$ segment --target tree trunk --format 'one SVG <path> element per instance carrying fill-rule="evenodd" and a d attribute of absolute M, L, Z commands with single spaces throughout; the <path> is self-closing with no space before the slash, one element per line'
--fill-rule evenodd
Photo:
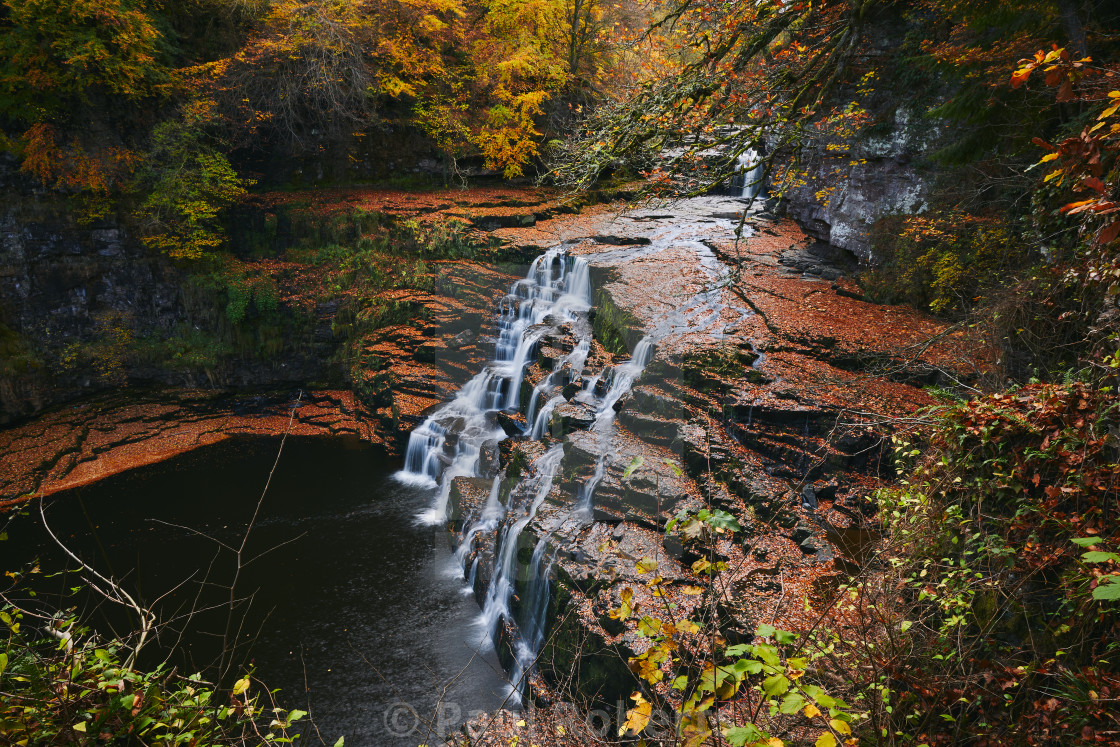
<path fill-rule="evenodd" d="M 1058 0 L 1059 11 L 1070 43 L 1071 50 L 1077 58 L 1082 58 L 1088 55 L 1087 42 L 1083 25 L 1077 11 L 1077 4 L 1072 0 Z"/>

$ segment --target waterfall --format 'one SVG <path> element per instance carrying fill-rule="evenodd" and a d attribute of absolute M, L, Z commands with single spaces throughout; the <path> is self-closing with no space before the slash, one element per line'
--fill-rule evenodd
<path fill-rule="evenodd" d="M 487 640 L 492 642 L 502 619 L 511 617 L 509 604 L 518 579 L 516 562 L 522 531 L 536 515 L 537 511 L 552 488 L 563 454 L 563 444 L 555 444 L 532 465 L 530 480 L 532 491 L 527 502 L 517 508 L 523 514 L 513 523 L 507 525 L 501 537 L 496 555 L 496 564 L 480 619 L 480 624 Z"/>
<path fill-rule="evenodd" d="M 401 481 L 433 488 L 432 505 L 418 517 L 423 523 L 438 524 L 450 519 L 450 495 L 455 478 L 479 476 L 480 449 L 487 440 L 502 441 L 508 436 L 497 424 L 496 413 L 520 411 L 522 381 L 542 339 L 553 329 L 570 322 L 576 338 L 572 351 L 554 361 L 552 371 L 534 387 L 526 409 L 523 436 L 536 440 L 547 434 L 554 409 L 567 400 L 560 392 L 571 382 L 584 381 L 574 399 L 595 409 L 591 431 L 601 448 L 593 476 L 577 489 L 570 515 L 589 518 L 594 491 L 605 476 L 617 405 L 628 393 L 654 354 L 654 339 L 647 337 L 638 343 L 630 360 L 588 379 L 582 379 L 592 343 L 587 314 L 592 304 L 588 261 L 568 255 L 560 245 L 535 258 L 524 279 L 516 281 L 497 307 L 497 335 L 493 358 L 451 400 L 435 409 L 410 435 L 403 469 L 395 475 Z M 458 568 L 472 587 L 482 571 L 475 546 L 479 537 L 496 531 L 493 566 L 478 622 L 484 645 L 493 645 L 503 624 L 512 636 L 511 699 L 519 703 L 527 688 L 526 678 L 544 641 L 550 597 L 550 575 L 554 558 L 548 555 L 548 532 L 534 540 L 527 529 L 554 486 L 564 454 L 563 443 L 554 444 L 531 464 L 524 478 L 510 489 L 505 507 L 500 500 L 504 475 L 494 476 L 485 506 L 464 520 L 461 541 L 455 555 Z M 535 544 L 527 566 L 522 552 L 532 540 Z"/>
<path fill-rule="evenodd" d="M 517 280 L 498 306 L 498 336 L 493 360 L 457 393 L 454 399 L 438 408 L 409 435 L 404 468 L 395 475 L 402 482 L 437 488 L 431 507 L 419 516 L 421 522 L 435 524 L 447 520 L 451 483 L 456 476 L 477 476 L 480 447 L 487 440 L 505 440 L 506 434 L 493 417 L 497 410 L 518 411 L 522 379 L 538 343 L 549 329 L 542 324 L 549 318 L 559 323 L 575 321 L 590 309 L 591 301 L 588 263 L 582 258 L 569 256 L 563 246 L 556 246 L 533 260 L 525 279 Z M 578 375 L 582 370 L 591 343 L 584 339 L 564 361 Z"/>
<path fill-rule="evenodd" d="M 736 164 L 736 181 L 741 181 L 741 197 L 745 199 L 752 199 L 761 193 L 762 165 L 760 157 L 753 148 L 749 148 L 738 156 Z"/>
<path fill-rule="evenodd" d="M 630 360 L 613 368 L 610 373 L 608 387 L 598 407 L 592 429 L 597 438 L 599 455 L 593 475 L 580 488 L 577 495 L 577 510 L 586 516 L 590 516 L 593 505 L 594 492 L 604 477 L 609 455 L 609 444 L 616 414 L 615 405 L 628 393 L 651 359 L 655 351 L 653 338 L 647 336 L 642 339 L 635 348 Z"/>
<path fill-rule="evenodd" d="M 532 670 L 533 665 L 544 641 L 544 635 L 547 628 L 546 620 L 550 599 L 549 577 L 551 570 L 551 558 L 545 558 L 548 541 L 547 535 L 542 535 L 536 544 L 530 563 L 530 576 L 522 603 L 519 625 L 520 635 L 514 646 L 514 658 L 510 673 L 511 693 L 520 701 L 528 690 L 527 676 Z"/>

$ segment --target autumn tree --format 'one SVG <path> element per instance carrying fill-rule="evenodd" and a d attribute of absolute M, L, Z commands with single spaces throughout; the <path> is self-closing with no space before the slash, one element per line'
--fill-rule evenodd
<path fill-rule="evenodd" d="M 15 134 L 14 146 L 24 154 L 23 167 L 49 186 L 105 194 L 119 187 L 129 174 L 136 157 L 125 131 L 143 103 L 165 97 L 170 83 L 164 38 L 153 18 L 135 0 L 4 0 L 5 17 L 0 20 L 0 114 Z"/>
<path fill-rule="evenodd" d="M 582 189 L 626 162 L 647 170 L 662 187 L 685 192 L 705 187 L 730 173 L 739 155 L 751 148 L 761 149 L 764 137 L 779 148 L 806 138 L 807 129 L 830 105 L 828 94 L 852 72 L 866 23 L 887 4 L 875 0 L 833 1 L 821 3 L 787 3 L 776 0 L 725 3 L 714 0 L 685 0 L 674 5 L 655 22 L 650 32 L 670 34 L 677 47 L 677 72 L 645 81 L 633 92 L 596 110 L 580 133 L 572 138 L 554 174 L 563 185 Z M 683 182 L 671 182 L 667 175 L 691 175 Z M 713 167 L 706 176 L 697 175 L 702 164 Z"/>
<path fill-rule="evenodd" d="M 864 102 L 873 98 L 913 107 L 922 115 L 954 121 L 961 132 L 949 157 L 964 161 L 989 153 L 1001 137 L 1022 148 L 1025 118 L 1051 116 L 1032 102 L 1017 101 L 1005 84 L 1007 67 L 1042 43 L 1065 42 L 1067 36 L 1095 39 L 1084 19 L 1101 17 L 1100 3 L 1057 0 L 1015 2 L 938 0 L 892 3 L 879 0 L 826 0 L 822 2 L 679 0 L 654 21 L 648 33 L 662 35 L 676 46 L 676 71 L 648 80 L 620 99 L 598 109 L 572 141 L 557 170 L 559 182 L 578 189 L 625 164 L 648 171 L 674 191 L 695 192 L 725 178 L 734 170 L 739 154 L 766 145 L 768 166 L 776 152 L 795 160 L 799 147 L 834 132 L 848 143 L 878 121 Z M 895 38 L 896 51 L 883 51 L 882 38 Z"/>

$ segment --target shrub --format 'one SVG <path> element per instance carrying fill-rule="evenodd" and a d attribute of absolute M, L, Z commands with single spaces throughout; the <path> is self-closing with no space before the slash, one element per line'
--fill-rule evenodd
<path fill-rule="evenodd" d="M 853 585 L 841 608 L 862 629 L 858 637 L 835 631 L 820 645 L 832 648 L 836 672 L 847 673 L 850 693 L 869 708 L 876 739 L 885 744 L 1087 744 L 1107 742 L 1120 724 L 1120 718 L 1107 701 L 1120 691 L 1120 630 L 1112 587 L 1120 582 L 1120 565 L 1111 557 L 1120 537 L 1113 515 L 1120 487 L 1115 431 L 1120 407 L 1113 393 L 1075 382 L 1061 385 L 1033 385 L 941 409 L 924 446 L 902 437 L 895 442 L 902 482 L 879 493 L 880 515 L 887 538 L 879 571 Z"/>
<path fill-rule="evenodd" d="M 942 315 L 960 316 L 981 305 L 995 288 L 1008 284 L 1018 273 L 1035 265 L 1041 258 L 1031 254 L 1026 243 L 1006 221 L 996 217 L 951 212 L 935 217 L 925 215 L 882 218 L 876 223 L 872 235 L 872 253 L 877 265 L 862 278 L 864 285 L 872 299 L 884 302 L 904 301 Z"/>
<path fill-rule="evenodd" d="M 79 622 L 73 610 L 54 610 L 45 618 L 41 604 L 32 612 L 7 600 L 15 585 L 0 593 L 0 627 L 4 635 L 0 648 L 0 731 L 8 744 L 31 745 L 84 743 L 132 743 L 169 746 L 185 744 L 233 745 L 286 743 L 299 736 L 292 733 L 292 725 L 307 714 L 275 708 L 268 690 L 254 686 L 247 674 L 226 691 L 198 675 L 183 676 L 163 664 L 147 670 L 133 666 L 124 659 L 130 648 L 119 639 L 103 640 Z"/>

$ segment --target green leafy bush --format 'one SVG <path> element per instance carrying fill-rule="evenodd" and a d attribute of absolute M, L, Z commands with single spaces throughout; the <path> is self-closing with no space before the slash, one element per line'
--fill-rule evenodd
<path fill-rule="evenodd" d="M 944 407 L 935 413 L 934 427 L 923 440 L 898 436 L 895 445 L 901 483 L 878 494 L 886 544 L 879 558 L 882 572 L 853 585 L 843 612 L 867 626 L 859 637 L 834 631 L 828 642 L 840 672 L 851 672 L 849 692 L 868 707 L 877 740 L 887 744 L 962 744 L 992 738 L 1003 744 L 1096 744 L 1120 727 L 1120 715 L 1099 694 L 1120 692 L 1120 622 L 1113 596 L 1120 585 L 1120 564 L 1111 551 L 1083 549 L 1088 545 L 1116 548 L 1120 535 L 1112 517 L 1120 490 L 1116 435 L 1120 405 L 1112 391 L 1075 382 L 1059 385 L 1037 384 Z"/>
<path fill-rule="evenodd" d="M 163 663 L 148 671 L 125 664 L 128 647 L 118 639 L 103 640 L 80 623 L 72 609 L 55 613 L 44 628 L 41 611 L 32 613 L 6 601 L 0 607 L 0 732 L 10 745 L 92 744 L 201 745 L 254 745 L 288 743 L 298 736 L 292 726 L 306 715 L 304 711 L 276 709 L 270 694 L 247 674 L 226 691 L 198 675 L 183 676 Z"/>
<path fill-rule="evenodd" d="M 1002 219 L 951 212 L 936 217 L 922 216 L 884 217 L 876 223 L 872 233 L 872 249 L 875 265 L 862 279 L 869 296 L 880 302 L 905 302 L 928 308 L 936 314 L 959 316 L 977 307 L 989 298 L 992 290 L 1008 284 L 1024 271 L 1038 263 L 1040 256 L 1032 256 L 1027 243 Z"/>

